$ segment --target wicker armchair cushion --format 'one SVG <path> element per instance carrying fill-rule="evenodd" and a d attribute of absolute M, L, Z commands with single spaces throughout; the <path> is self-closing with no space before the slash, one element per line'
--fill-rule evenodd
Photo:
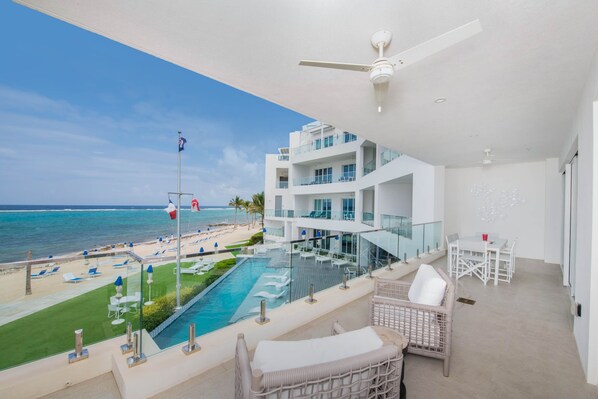
<path fill-rule="evenodd" d="M 410 301 L 414 303 L 435 306 L 440 306 L 444 297 L 447 283 L 432 266 L 426 264 L 422 264 L 419 269 L 411 286 L 408 292 L 408 297 Z"/>
<path fill-rule="evenodd" d="M 383 342 L 371 327 L 366 327 L 361 329 L 333 336 L 299 341 L 260 341 L 257 346 L 252 364 L 252 369 L 260 369 L 263 373 L 292 369 L 335 361 L 373 351 L 382 347 Z"/>

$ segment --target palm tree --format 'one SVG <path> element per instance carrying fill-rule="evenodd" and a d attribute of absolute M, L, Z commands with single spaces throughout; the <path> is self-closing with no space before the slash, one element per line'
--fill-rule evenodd
<path fill-rule="evenodd" d="M 249 214 L 251 211 L 252 204 L 251 201 L 243 201 L 242 209 L 245 211 L 246 215 L 246 219 L 248 227 L 248 231 L 249 230 L 251 226 L 250 227 L 249 218 Z"/>
<path fill-rule="evenodd" d="M 261 226 L 263 229 L 264 223 L 264 192 L 262 191 L 261 193 L 257 193 L 252 196 L 252 200 L 255 212 L 261 215 Z"/>
<path fill-rule="evenodd" d="M 237 211 L 242 208 L 243 204 L 244 204 L 244 200 L 242 200 L 239 196 L 235 196 L 234 198 L 230 200 L 228 206 L 234 207 L 235 209 L 235 222 L 234 224 L 236 229 L 237 223 Z"/>

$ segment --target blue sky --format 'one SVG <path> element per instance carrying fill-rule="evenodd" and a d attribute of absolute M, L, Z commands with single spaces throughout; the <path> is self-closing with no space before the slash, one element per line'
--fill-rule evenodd
<path fill-rule="evenodd" d="M 176 153 L 177 130 L 182 130 L 187 143 L 183 156 L 183 191 L 194 192 L 202 205 L 222 205 L 235 195 L 246 197 L 263 189 L 264 155 L 288 144 L 288 133 L 311 121 L 303 116 L 179 67 L 21 6 L 4 1 L 0 3 L 0 46 L 3 54 L 0 69 L 0 204 L 164 204 L 167 200 L 166 192 L 176 190 Z"/>

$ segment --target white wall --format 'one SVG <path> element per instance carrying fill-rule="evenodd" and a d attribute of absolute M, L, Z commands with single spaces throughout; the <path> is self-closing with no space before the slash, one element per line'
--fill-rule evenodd
<path fill-rule="evenodd" d="M 380 198 L 378 213 L 383 214 L 412 217 L 413 206 L 412 208 L 413 186 L 411 183 L 383 183 L 378 186 L 378 194 Z"/>
<path fill-rule="evenodd" d="M 593 110 L 594 102 L 598 100 L 598 53 L 595 58 L 568 137 L 562 148 L 560 160 L 561 166 L 568 161 L 571 154 L 578 150 L 578 201 L 577 206 L 578 218 L 577 222 L 576 271 L 575 279 L 576 295 L 575 300 L 582 305 L 582 316 L 574 318 L 574 335 L 588 383 L 598 384 L 598 236 L 598 227 L 596 199 L 598 186 L 598 150 L 594 136 L 598 130 L 597 122 L 598 116 L 598 111 Z"/>
<path fill-rule="evenodd" d="M 544 261 L 548 263 L 553 263 L 562 265 L 563 237 L 563 215 L 564 199 L 563 195 L 564 183 L 564 177 L 559 171 L 559 162 L 558 158 L 546 159 L 545 166 L 546 183 L 545 190 L 545 221 L 544 244 Z"/>
<path fill-rule="evenodd" d="M 546 167 L 545 162 L 514 164 L 494 164 L 487 167 L 481 167 L 446 169 L 445 200 L 445 232 L 448 234 L 456 232 L 462 235 L 471 235 L 477 232 L 497 233 L 502 237 L 510 239 L 518 238 L 516 252 L 519 257 L 538 259 L 544 259 L 545 221 Z M 477 212 L 482 202 L 473 196 L 472 189 L 475 184 L 486 184 L 495 190 L 492 198 L 498 197 L 498 193 L 503 190 L 518 189 L 521 196 L 525 199 L 525 203 L 511 208 L 504 220 L 499 219 L 493 222 L 483 222 Z"/>

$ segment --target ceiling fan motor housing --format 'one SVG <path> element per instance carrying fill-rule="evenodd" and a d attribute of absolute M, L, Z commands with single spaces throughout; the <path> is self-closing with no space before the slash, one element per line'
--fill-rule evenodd
<path fill-rule="evenodd" d="M 370 80 L 374 85 L 383 84 L 389 82 L 394 74 L 394 69 L 392 65 L 387 60 L 383 60 L 385 61 L 378 63 L 377 61 L 370 73 Z"/>

